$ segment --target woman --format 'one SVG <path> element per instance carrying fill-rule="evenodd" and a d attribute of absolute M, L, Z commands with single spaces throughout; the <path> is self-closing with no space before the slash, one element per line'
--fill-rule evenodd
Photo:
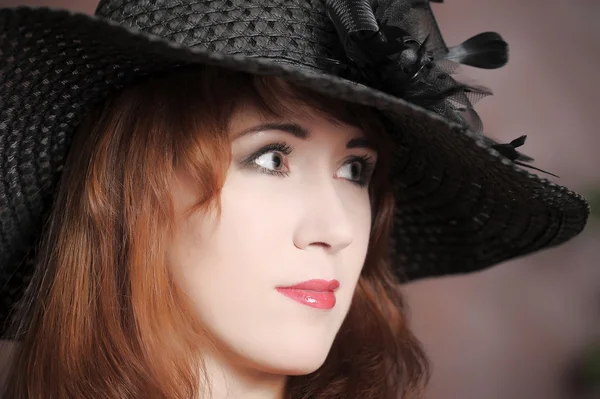
<path fill-rule="evenodd" d="M 485 68 L 503 65 L 507 50 L 496 34 L 481 35 L 452 50 L 444 47 L 427 2 L 381 1 L 373 5 L 366 1 L 135 1 L 106 0 L 98 6 L 98 19 L 58 11 L 22 9 L 0 11 L 3 99 L 0 120 L 3 144 L 2 263 L 11 302 L 29 268 L 35 267 L 33 278 L 13 315 L 8 337 L 20 342 L 10 358 L 5 397 L 110 398 L 285 398 L 417 398 L 428 376 L 422 349 L 408 329 L 393 273 L 408 278 L 476 270 L 505 259 L 568 240 L 584 228 L 588 205 L 577 195 L 512 165 L 524 158 L 510 145 L 499 145 L 474 133 L 478 123 L 468 97 L 477 90 L 458 83 L 447 72 L 453 60 Z M 433 27 L 427 39 L 419 33 L 426 26 Z"/>

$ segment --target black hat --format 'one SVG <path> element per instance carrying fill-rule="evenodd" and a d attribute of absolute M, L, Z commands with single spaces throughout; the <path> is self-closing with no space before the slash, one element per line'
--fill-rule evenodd
<path fill-rule="evenodd" d="M 507 62 L 507 45 L 498 34 L 488 31 L 451 48 L 444 43 L 427 0 L 102 0 L 93 16 L 52 9 L 20 7 L 0 10 L 0 291 L 2 316 L 20 295 L 34 265 L 26 260 L 43 229 L 74 133 L 87 109 L 137 78 L 188 64 L 208 64 L 256 74 L 277 75 L 329 96 L 378 108 L 385 119 L 393 144 L 393 181 L 397 202 L 393 232 L 392 262 L 405 280 L 476 271 L 508 259 L 565 242 L 583 230 L 590 210 L 583 197 L 521 168 L 531 159 L 514 150 L 524 142 L 524 137 L 503 145 L 483 135 L 480 121 L 472 107 L 474 100 L 491 93 L 484 88 L 461 84 L 452 76 L 457 64 L 496 69 Z"/>

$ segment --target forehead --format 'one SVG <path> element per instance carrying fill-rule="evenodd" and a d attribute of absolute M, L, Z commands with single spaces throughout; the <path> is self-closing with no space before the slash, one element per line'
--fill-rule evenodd
<path fill-rule="evenodd" d="M 320 131 L 331 131 L 342 136 L 365 137 L 364 131 L 359 127 L 345 123 L 328 114 L 309 106 L 299 103 L 292 103 L 286 105 L 284 112 L 279 112 L 275 114 L 266 111 L 255 104 L 246 104 L 238 108 L 231 117 L 229 125 L 229 131 L 232 138 L 234 139 L 244 135 L 246 133 L 251 133 L 254 127 L 262 127 L 262 130 L 269 129 L 280 130 L 284 130 L 299 138 L 309 138 L 314 134 Z M 278 129 L 281 127 L 285 129 Z"/>
<path fill-rule="evenodd" d="M 360 130 L 369 136 L 369 131 L 374 131 L 379 128 L 379 117 L 376 112 L 368 107 L 344 101 L 302 87 L 289 82 L 280 77 L 266 77 L 254 76 L 250 90 L 242 90 L 241 95 L 236 101 L 236 108 L 250 110 L 259 114 L 267 119 L 294 120 L 303 120 L 308 122 L 316 119 L 322 121 L 324 120 L 333 125 L 346 125 Z"/>

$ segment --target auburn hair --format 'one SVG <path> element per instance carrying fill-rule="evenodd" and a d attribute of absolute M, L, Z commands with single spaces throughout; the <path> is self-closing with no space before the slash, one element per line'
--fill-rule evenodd
<path fill-rule="evenodd" d="M 10 359 L 5 395 L 9 399 L 87 398 L 120 399 L 130 398 L 197 399 L 206 377 L 196 355 L 207 338 L 186 296 L 176 284 L 166 265 L 166 247 L 174 233 L 174 211 L 169 190 L 176 171 L 182 168 L 194 178 L 201 190 L 193 211 L 201 211 L 218 203 L 230 159 L 231 144 L 227 130 L 231 116 L 243 104 L 252 104 L 267 115 L 284 116 L 294 107 L 310 107 L 332 120 L 358 126 L 376 142 L 380 156 L 369 190 L 373 209 L 373 225 L 365 264 L 349 311 L 324 364 L 312 374 L 289 377 L 285 396 L 290 399 L 339 398 L 405 399 L 419 397 L 430 374 L 422 347 L 408 328 L 402 296 L 388 261 L 388 242 L 394 210 L 394 200 L 387 175 L 390 158 L 381 119 L 374 109 L 336 100 L 275 77 L 259 76 L 206 66 L 149 77 L 114 94 L 87 113 L 72 143 L 48 222 L 44 228 L 33 278 L 18 308 L 10 331 L 19 342 Z"/>

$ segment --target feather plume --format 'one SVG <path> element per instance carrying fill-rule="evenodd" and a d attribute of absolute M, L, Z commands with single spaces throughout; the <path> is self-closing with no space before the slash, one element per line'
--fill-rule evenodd
<path fill-rule="evenodd" d="M 449 48 L 448 52 L 444 58 L 466 65 L 484 69 L 493 69 L 502 67 L 508 62 L 508 46 L 498 33 L 492 32 L 485 32 L 470 38 L 459 45 Z"/>
<path fill-rule="evenodd" d="M 328 14 L 335 26 L 343 47 L 341 56 L 348 61 L 347 68 L 354 75 L 371 86 L 440 114 L 479 134 L 488 145 L 516 164 L 546 173 L 550 173 L 523 163 L 534 160 L 515 149 L 524 144 L 526 136 L 522 136 L 506 144 L 500 144 L 480 134 L 483 129 L 481 120 L 472 105 L 483 97 L 493 94 L 485 87 L 463 84 L 451 76 L 459 64 L 488 69 L 498 68 L 506 64 L 508 57 L 508 45 L 496 32 L 485 32 L 472 37 L 459 45 L 449 48 L 445 45 L 430 9 L 430 2 L 442 3 L 442 0 L 325 0 Z M 420 32 L 423 27 L 428 29 L 428 33 Z"/>

